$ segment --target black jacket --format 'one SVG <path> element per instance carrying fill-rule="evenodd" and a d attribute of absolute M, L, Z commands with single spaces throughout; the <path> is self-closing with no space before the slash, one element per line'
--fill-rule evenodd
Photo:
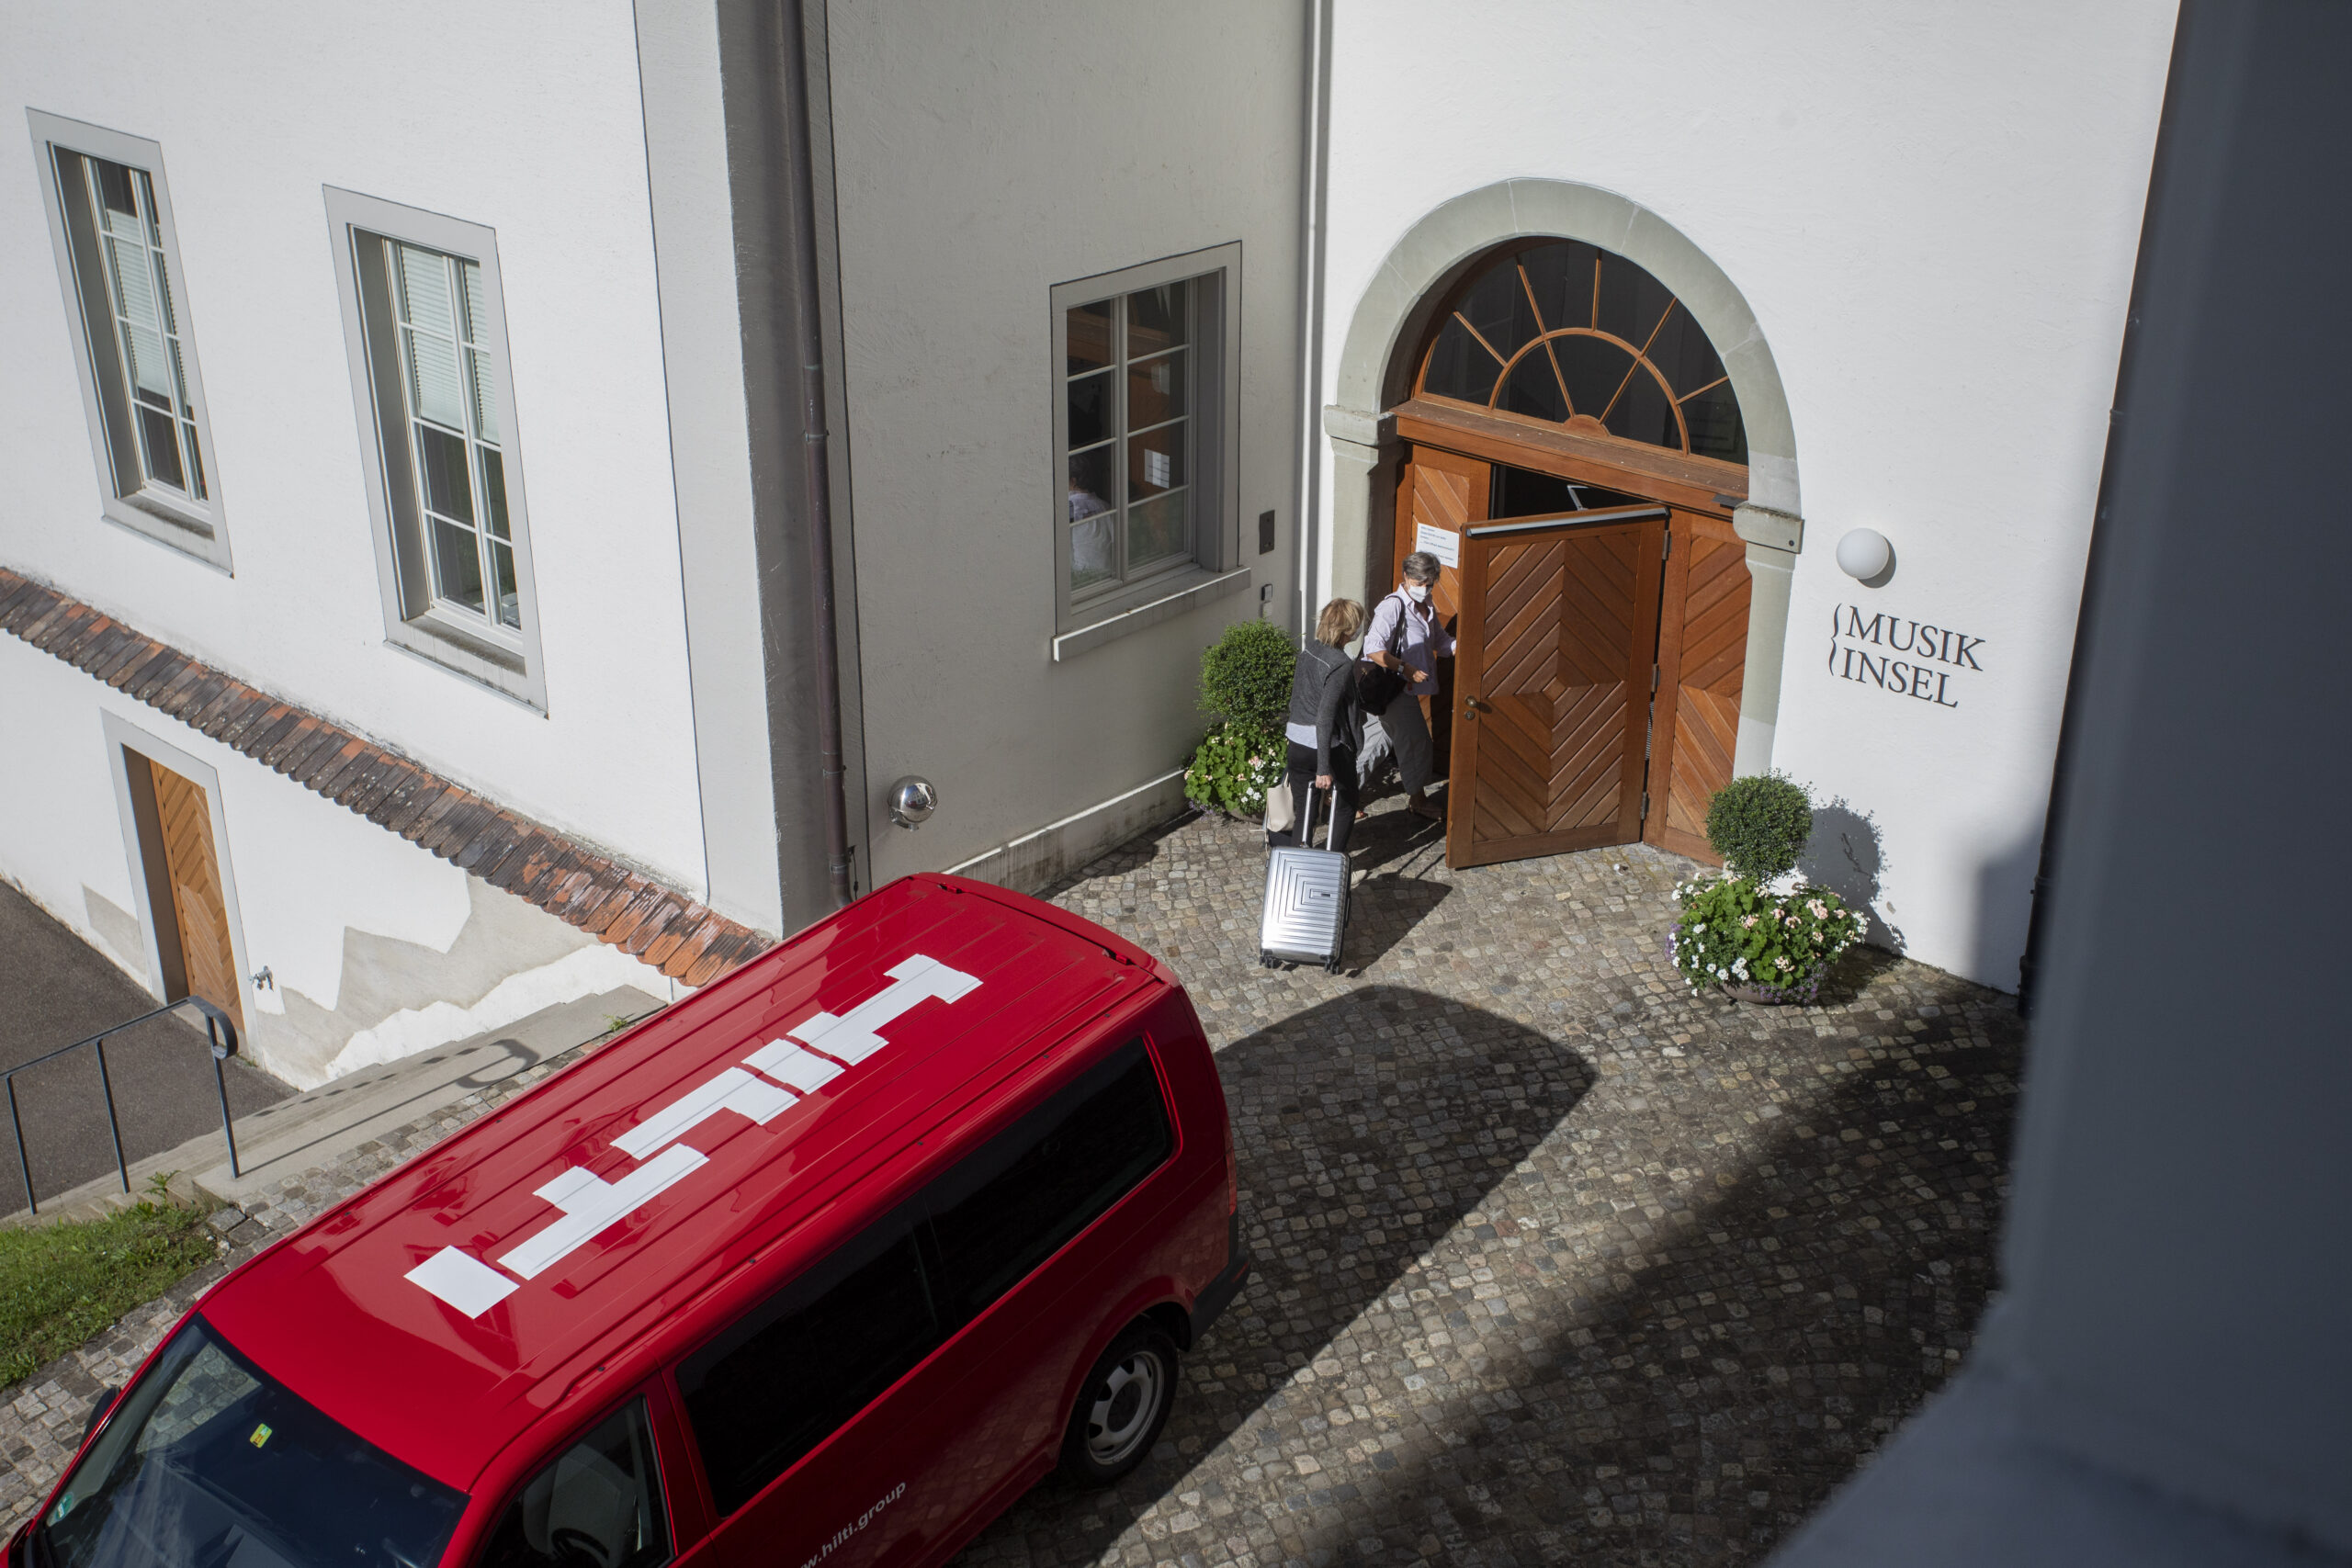
<path fill-rule="evenodd" d="M 1355 692 L 1352 657 L 1343 649 L 1311 639 L 1296 660 L 1287 722 L 1315 728 L 1317 776 L 1330 774 L 1332 750 L 1343 748 L 1351 755 L 1362 749 L 1362 716 Z"/>

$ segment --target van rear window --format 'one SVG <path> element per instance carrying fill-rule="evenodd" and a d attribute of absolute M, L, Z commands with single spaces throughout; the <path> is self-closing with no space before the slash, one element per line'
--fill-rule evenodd
<path fill-rule="evenodd" d="M 357 1437 L 270 1378 L 198 1317 L 188 1321 L 139 1381 L 75 1470 L 34 1536 L 45 1568 L 106 1568 L 125 1563 L 191 1568 L 233 1563 L 236 1568 L 424 1568 L 436 1562 L 464 1505 L 465 1495 L 414 1471 Z"/>
<path fill-rule="evenodd" d="M 1133 1189 L 1173 1151 L 1173 1136 L 1156 1072 L 1141 1040 L 1123 1047 L 1050 1096 L 886 1218 L 807 1271 L 679 1365 L 678 1382 L 718 1510 L 731 1514 Z"/>

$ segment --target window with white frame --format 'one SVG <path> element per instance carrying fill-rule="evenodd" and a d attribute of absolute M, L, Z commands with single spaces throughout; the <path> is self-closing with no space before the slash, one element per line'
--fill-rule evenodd
<path fill-rule="evenodd" d="M 486 228 L 332 188 L 327 193 L 366 458 L 390 640 L 542 708 L 545 705 L 521 474 L 514 437 L 513 400 L 493 233 Z"/>
<path fill-rule="evenodd" d="M 1228 246 L 1053 288 L 1056 361 L 1059 371 L 1056 412 L 1057 630 L 1066 633 L 1180 592 L 1238 559 L 1228 472 L 1231 353 L 1227 292 L 1239 247 Z"/>
<path fill-rule="evenodd" d="M 410 461 L 425 534 L 432 592 L 439 604 L 508 629 L 519 629 L 520 615 L 494 384 L 495 353 L 489 345 L 480 264 L 400 241 L 388 241 Z"/>
<path fill-rule="evenodd" d="M 160 149 L 151 141 L 31 110 L 31 122 L 64 296 L 81 351 L 78 364 L 107 517 L 225 568 L 229 563 L 211 447 Z"/>

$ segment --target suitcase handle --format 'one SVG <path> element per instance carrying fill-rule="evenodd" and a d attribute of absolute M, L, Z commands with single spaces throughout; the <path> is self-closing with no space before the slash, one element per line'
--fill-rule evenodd
<path fill-rule="evenodd" d="M 1321 794 L 1330 799 L 1332 820 L 1336 818 L 1335 784 L 1332 790 L 1317 791 L 1310 782 L 1310 786 L 1303 821 L 1300 828 L 1297 842 L 1300 848 L 1313 848 L 1312 836 L 1313 811 L 1317 795 Z"/>

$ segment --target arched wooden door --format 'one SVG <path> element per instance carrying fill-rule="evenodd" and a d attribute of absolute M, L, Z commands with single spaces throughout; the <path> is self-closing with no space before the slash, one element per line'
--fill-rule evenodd
<path fill-rule="evenodd" d="M 1552 454 L 1498 446 L 1481 457 L 1413 443 L 1400 468 L 1394 558 L 1425 546 L 1452 559 L 1433 594 L 1442 616 L 1453 616 L 1459 646 L 1450 674 L 1451 737 L 1436 737 L 1449 758 L 1447 863 L 1465 866 L 1639 840 L 1713 862 L 1702 827 L 1708 799 L 1732 778 L 1750 592 L 1743 543 L 1716 509 L 1672 503 L 1689 490 L 1638 473 L 1579 467 L 1578 483 L 1661 492 L 1671 500 L 1528 517 L 1490 517 L 1506 459 L 1552 463 Z"/>
<path fill-rule="evenodd" d="M 1732 775 L 1750 594 L 1744 549 L 1729 517 L 1747 491 L 1746 429 L 1726 367 L 1702 329 L 1670 290 L 1634 262 L 1583 241 L 1527 236 L 1497 248 L 1436 302 L 1405 400 L 1386 413 L 1402 447 L 1393 557 L 1435 543 L 1458 556 L 1436 593 L 1442 611 L 1458 610 L 1447 858 L 1456 866 L 1638 840 L 1711 860 L 1702 831 L 1707 801 Z"/>

